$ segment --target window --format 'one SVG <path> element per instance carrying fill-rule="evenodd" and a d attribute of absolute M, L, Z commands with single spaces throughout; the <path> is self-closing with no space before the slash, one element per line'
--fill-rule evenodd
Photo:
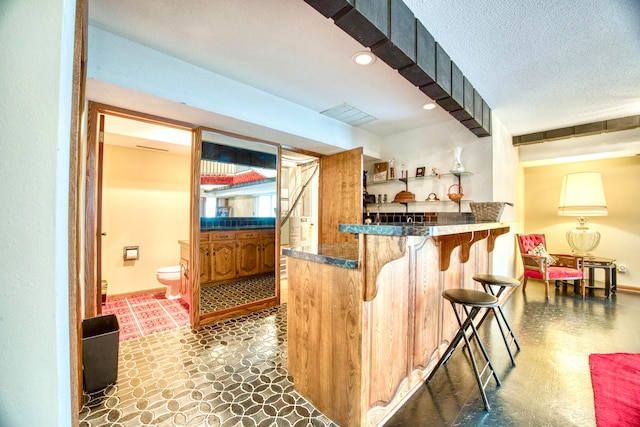
<path fill-rule="evenodd" d="M 276 217 L 277 199 L 277 193 L 270 194 L 262 195 L 255 197 L 255 215 L 258 217 Z"/>

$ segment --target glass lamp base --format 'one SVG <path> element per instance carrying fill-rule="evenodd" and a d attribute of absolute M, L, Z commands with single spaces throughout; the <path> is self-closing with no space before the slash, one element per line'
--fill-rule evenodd
<path fill-rule="evenodd" d="M 598 245 L 600 241 L 600 234 L 598 231 L 584 228 L 578 228 L 566 232 L 566 238 L 574 254 L 579 255 L 590 255 L 590 252 L 594 250 Z"/>

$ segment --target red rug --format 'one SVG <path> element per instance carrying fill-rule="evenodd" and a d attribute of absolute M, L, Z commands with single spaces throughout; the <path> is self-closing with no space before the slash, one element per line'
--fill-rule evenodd
<path fill-rule="evenodd" d="M 632 353 L 614 353 L 610 354 L 591 354 L 589 358 L 594 397 L 597 427 L 603 427 L 640 426 L 640 354 Z"/>
<path fill-rule="evenodd" d="M 188 305 L 181 299 L 166 300 L 163 293 L 151 294 L 112 300 L 102 304 L 102 314 L 116 314 L 119 324 L 119 341 L 123 341 L 190 324 L 189 319 Z"/>

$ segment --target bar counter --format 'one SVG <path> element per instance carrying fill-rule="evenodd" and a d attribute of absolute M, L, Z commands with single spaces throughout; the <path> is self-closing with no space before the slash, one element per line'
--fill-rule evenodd
<path fill-rule="evenodd" d="M 441 224 L 405 223 L 374 225 L 346 224 L 339 226 L 340 231 L 356 235 L 354 242 L 323 245 L 316 248 L 282 249 L 288 260 L 288 370 L 294 381 L 295 389 L 338 425 L 346 427 L 378 426 L 383 424 L 424 382 L 458 328 L 453 311 L 442 300 L 442 290 L 452 288 L 482 288 L 472 280 L 474 274 L 489 272 L 489 257 L 497 237 L 509 231 L 509 224 L 467 222 Z"/>

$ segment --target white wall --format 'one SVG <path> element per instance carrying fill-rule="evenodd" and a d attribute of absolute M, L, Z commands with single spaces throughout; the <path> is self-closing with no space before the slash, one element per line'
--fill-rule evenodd
<path fill-rule="evenodd" d="M 493 274 L 517 277 L 521 274 L 520 266 L 521 262 L 515 244 L 515 234 L 521 230 L 521 212 L 524 212 L 524 204 L 520 197 L 522 188 L 519 161 L 519 153 L 512 143 L 512 136 L 495 114 L 492 118 L 492 160 L 493 164 L 492 175 L 493 200 L 514 203 L 513 207 L 505 205 L 501 220 L 510 224 L 510 232 L 497 238 L 491 260 L 491 270 Z"/>
<path fill-rule="evenodd" d="M 425 165 L 427 175 L 434 166 L 438 172 L 448 172 L 454 162 L 452 147 L 458 146 L 463 147 L 462 163 L 472 175 L 461 177 L 461 184 L 464 189 L 464 198 L 478 202 L 489 201 L 501 201 L 514 203 L 515 207 L 505 206 L 501 221 L 508 223 L 511 229 L 509 234 L 503 235 L 497 239 L 491 262 L 491 273 L 516 277 L 517 262 L 514 235 L 518 230 L 518 216 L 520 211 L 524 209 L 518 198 L 519 182 L 518 150 L 512 146 L 512 136 L 494 114 L 492 133 L 492 137 L 478 138 L 456 121 L 417 129 L 389 136 L 384 138 L 380 161 L 386 162 L 391 158 L 395 158 L 396 177 L 399 176 L 401 163 L 405 162 L 410 177 L 415 176 L 416 168 Z M 441 192 L 437 195 L 446 200 L 446 190 L 453 181 L 453 177 L 444 177 L 440 179 L 409 180 L 409 190 L 415 194 L 417 200 L 423 200 L 430 191 Z M 374 161 L 365 163 L 365 169 L 369 170 L 368 179 L 369 194 L 387 193 L 390 201 L 405 185 L 401 183 L 390 183 L 376 184 L 372 182 Z M 410 205 L 412 211 L 457 211 L 457 205 L 451 202 Z M 390 205 L 379 208 L 381 212 L 406 211 L 403 205 Z M 462 212 L 470 212 L 469 203 L 462 203 Z M 371 212 L 375 213 L 375 208 L 371 208 Z"/>
<path fill-rule="evenodd" d="M 55 425 L 71 425 L 68 282 L 68 215 L 69 161 L 74 17 L 75 5 L 73 1 L 5 0 L 0 3 L 0 39 L 2 43 L 2 59 L 0 63 L 0 123 L 3 157 L 0 172 L 3 202 L 0 208 L 0 234 L 2 238 L 2 255 L 0 259 L 0 300 L 2 304 L 0 316 L 0 426 L 36 426 Z"/>
<path fill-rule="evenodd" d="M 323 154 L 329 154 L 356 147 L 365 147 L 365 154 L 376 153 L 381 141 L 381 137 L 321 115 L 317 112 L 188 63 L 94 27 L 89 27 L 89 45 L 88 76 L 93 80 L 88 83 L 88 97 L 92 100 L 221 129 L 296 147 L 303 143 L 305 149 Z M 151 101 L 142 93 L 172 102 L 169 115 L 162 113 L 166 103 Z M 110 86 L 106 91 L 91 90 L 104 85 Z M 176 108 L 175 103 L 184 104 L 182 108 Z"/>
<path fill-rule="evenodd" d="M 180 256 L 178 240 L 189 240 L 190 184 L 190 156 L 109 145 L 104 145 L 102 222 L 102 231 L 106 233 L 102 240 L 102 279 L 108 280 L 108 295 L 136 293 L 164 287 L 156 279 L 157 268 L 179 265 Z M 139 246 L 139 259 L 134 261 L 123 261 L 123 250 L 125 246 Z"/>
<path fill-rule="evenodd" d="M 396 178 L 400 177 L 401 164 L 405 163 L 410 177 L 415 177 L 417 167 L 426 167 L 426 174 L 430 174 L 433 167 L 440 173 L 448 173 L 453 165 L 454 157 L 452 148 L 456 146 L 463 147 L 461 159 L 463 166 L 473 175 L 461 177 L 461 184 L 466 200 L 481 201 L 492 201 L 492 197 L 491 156 L 492 138 L 478 138 L 457 121 L 451 121 L 446 123 L 420 128 L 388 136 L 384 138 L 379 161 L 388 162 L 391 157 L 395 159 Z M 446 202 L 411 205 L 413 211 L 458 211 L 458 205 L 449 201 L 446 195 L 450 186 L 458 181 L 454 177 L 449 176 L 437 179 L 410 180 L 408 190 L 415 194 L 416 200 L 424 201 L 429 193 L 435 192 L 439 198 Z M 365 168 L 368 172 L 368 194 L 387 194 L 390 202 L 396 194 L 405 188 L 403 183 L 373 184 L 373 165 L 375 161 L 365 163 Z M 382 206 L 380 212 L 404 212 L 405 208 L 401 205 Z M 468 202 L 462 202 L 462 211 L 470 211 Z"/>

